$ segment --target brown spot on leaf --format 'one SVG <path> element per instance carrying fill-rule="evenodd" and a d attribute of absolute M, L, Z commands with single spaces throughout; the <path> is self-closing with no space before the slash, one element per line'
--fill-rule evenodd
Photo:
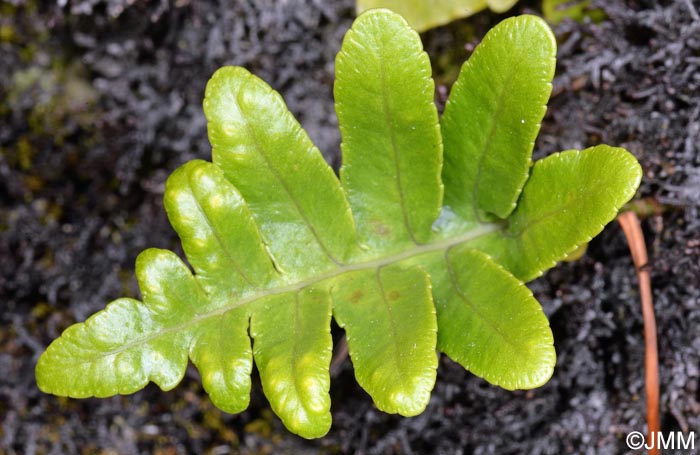
<path fill-rule="evenodd" d="M 350 302 L 353 303 L 357 303 L 362 298 L 364 294 L 362 291 L 363 290 L 355 290 L 350 296 Z"/>
<path fill-rule="evenodd" d="M 389 237 L 392 231 L 391 231 L 390 227 L 387 226 L 379 221 L 375 220 L 372 220 L 371 222 L 373 226 L 375 232 L 378 236 L 383 237 Z"/>
<path fill-rule="evenodd" d="M 401 295 L 401 293 L 400 292 L 396 290 L 393 290 L 388 293 L 388 299 L 391 301 L 395 301 L 399 299 Z"/>

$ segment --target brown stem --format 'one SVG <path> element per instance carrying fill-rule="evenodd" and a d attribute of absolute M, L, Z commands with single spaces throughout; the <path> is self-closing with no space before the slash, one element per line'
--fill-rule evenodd
<path fill-rule="evenodd" d="M 330 366 L 330 376 L 333 378 L 339 374 L 341 366 L 344 361 L 348 356 L 348 347 L 347 343 L 346 336 L 343 336 L 339 343 L 336 351 L 332 359 Z"/>
<path fill-rule="evenodd" d="M 646 246 L 637 215 L 631 211 L 620 213 L 618 220 L 628 241 L 632 257 L 638 276 L 644 326 L 645 354 L 645 373 L 647 408 L 647 421 L 648 427 L 647 444 L 653 445 L 653 437 L 660 431 L 659 404 L 658 355 L 656 325 L 653 304 Z M 649 450 L 649 455 L 656 455 L 660 453 L 659 448 L 655 446 Z"/>

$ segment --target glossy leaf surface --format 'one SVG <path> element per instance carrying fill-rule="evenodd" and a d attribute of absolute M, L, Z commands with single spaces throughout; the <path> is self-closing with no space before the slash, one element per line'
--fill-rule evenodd
<path fill-rule="evenodd" d="M 332 268 L 345 260 L 355 245 L 355 232 L 349 207 L 335 175 L 299 124 L 288 110 L 280 95 L 274 91 L 262 80 L 240 67 L 223 67 L 215 73 L 207 85 L 204 108 L 208 121 L 209 138 L 213 148 L 213 161 L 223 170 L 226 177 L 241 193 L 254 216 L 264 240 L 277 266 L 292 280 L 305 277 Z"/>
<path fill-rule="evenodd" d="M 310 288 L 305 288 L 296 292 L 282 293 L 265 298 L 256 304 L 251 323 L 250 333 L 254 340 L 254 355 L 265 393 L 273 408 L 290 430 L 308 437 L 320 437 L 329 430 L 331 424 L 329 391 L 330 385 L 329 369 L 332 351 L 332 341 L 330 332 L 331 302 L 328 293 Z"/>
<path fill-rule="evenodd" d="M 346 329 L 348 347 L 358 381 L 375 399 L 377 407 L 386 412 L 410 416 L 419 414 L 426 406 L 436 378 L 437 358 L 435 350 L 437 325 L 431 293 L 429 276 L 417 267 L 406 269 L 394 265 L 362 270 L 346 274 L 338 279 L 338 284 L 333 293 L 335 304 L 334 312 L 339 325 Z"/>
<path fill-rule="evenodd" d="M 86 322 L 69 327 L 57 342 L 53 343 L 41 357 L 37 369 L 37 383 L 55 394 L 79 398 L 92 396 L 103 397 L 119 394 L 133 393 L 152 381 L 166 391 L 175 387 L 184 375 L 187 362 L 188 347 L 197 325 L 194 321 L 197 310 L 205 303 L 205 295 L 183 262 L 173 253 L 167 250 L 149 249 L 139 255 L 136 264 L 136 272 L 144 303 L 124 298 L 111 302 L 106 309 L 90 317 Z M 181 330 L 184 326 L 191 330 Z"/>
<path fill-rule="evenodd" d="M 552 36 L 538 18 L 528 16 L 502 22 L 485 40 L 461 75 L 439 129 L 429 65 L 417 35 L 400 16 L 383 9 L 361 15 L 347 36 L 337 60 L 338 81 L 335 90 L 345 160 L 338 180 L 275 91 L 243 68 L 226 67 L 216 72 L 208 85 L 204 105 L 215 162 L 194 160 L 178 168 L 167 181 L 164 202 L 168 217 L 180 237 L 191 269 L 171 251 L 151 249 L 140 254 L 135 268 L 143 300 L 118 299 L 88 319 L 67 329 L 39 359 L 35 376 L 41 390 L 71 398 L 133 393 L 152 381 L 167 391 L 179 384 L 189 360 L 193 361 L 214 404 L 226 412 L 240 412 L 248 406 L 254 361 L 272 408 L 290 430 L 308 438 L 323 436 L 331 425 L 330 403 L 331 317 L 345 330 L 356 378 L 381 410 L 412 417 L 426 408 L 435 381 L 439 350 L 485 380 L 510 390 L 541 386 L 552 374 L 555 358 L 551 332 L 541 308 L 523 282 L 543 272 L 600 231 L 635 192 L 642 174 L 638 164 L 626 150 L 605 146 L 553 155 L 529 167 L 530 155 L 551 77 Z M 526 77 L 499 62 L 501 58 L 527 69 Z M 489 77 L 493 82 L 485 95 L 470 94 L 468 88 L 483 90 Z M 446 162 L 465 174 L 442 169 L 444 138 Z M 469 165 L 473 152 L 481 163 L 476 172 Z M 508 56 L 512 45 L 523 55 Z M 547 49 L 529 49 L 539 42 Z"/>
<path fill-rule="evenodd" d="M 554 36 L 545 22 L 529 15 L 506 19 L 500 26 L 489 31 L 482 42 L 463 66 L 459 76 L 452 89 L 441 120 L 445 159 L 443 178 L 445 186 L 445 205 L 466 220 L 484 220 L 491 214 L 503 219 L 512 212 L 529 173 L 532 152 L 550 93 L 555 66 L 556 44 Z"/>
<path fill-rule="evenodd" d="M 361 241 L 378 253 L 428 241 L 431 235 L 431 227 L 442 205 L 442 184 L 440 180 L 442 148 L 436 107 L 433 102 L 434 90 L 429 58 L 423 51 L 419 36 L 391 12 L 379 10 L 371 14 L 360 16 L 346 35 L 336 61 L 335 104 L 341 130 L 343 159 L 340 176 L 359 229 Z"/>
<path fill-rule="evenodd" d="M 517 208 L 509 218 L 507 229 L 474 240 L 470 246 L 485 250 L 521 280 L 526 281 L 532 280 L 563 259 L 580 245 L 587 243 L 603 229 L 604 225 L 616 216 L 617 212 L 634 194 L 641 180 L 642 170 L 636 159 L 628 152 L 623 149 L 601 145 L 581 151 L 568 151 L 550 156 L 536 163 L 528 180 Z"/>
<path fill-rule="evenodd" d="M 542 385 L 551 377 L 556 359 L 551 331 L 547 320 L 540 306 L 526 286 L 486 255 L 462 245 L 449 250 L 438 266 L 431 269 L 440 328 L 438 346 L 440 350 L 472 372 L 492 383 L 508 389 L 530 389 Z"/>

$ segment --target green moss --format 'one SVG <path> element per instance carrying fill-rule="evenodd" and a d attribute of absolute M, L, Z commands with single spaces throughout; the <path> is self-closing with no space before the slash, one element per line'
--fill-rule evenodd
<path fill-rule="evenodd" d="M 0 24 L 0 43 L 10 43 L 15 41 L 17 37 L 16 31 L 14 27 L 10 24 Z"/>
<path fill-rule="evenodd" d="M 78 128 L 90 130 L 94 121 L 94 107 L 98 97 L 97 93 L 90 83 L 83 77 L 84 71 L 81 65 L 76 62 L 64 68 L 60 65 L 50 69 L 32 68 L 28 71 L 20 72 L 14 78 L 17 82 L 17 89 L 25 93 L 29 90 L 34 90 L 33 96 L 38 100 L 28 117 L 30 127 L 35 134 L 46 134 L 51 136 L 56 145 L 62 145 L 66 137 Z M 18 96 L 17 92 L 10 95 Z"/>
<path fill-rule="evenodd" d="M 591 0 L 543 0 L 542 5 L 543 14 L 549 23 L 556 24 L 567 18 L 578 22 L 582 22 L 587 18 L 596 23 L 605 19 L 605 12 L 599 8 L 594 8 L 591 4 Z"/>
<path fill-rule="evenodd" d="M 16 157 L 18 166 L 23 170 L 26 171 L 30 169 L 32 165 L 32 160 L 36 153 L 36 150 L 32 146 L 29 140 L 26 136 L 22 136 L 17 142 L 17 149 Z"/>
<path fill-rule="evenodd" d="M 469 23 L 462 21 L 457 21 L 446 26 L 449 30 L 450 41 L 447 46 L 443 44 L 434 43 L 434 40 L 439 38 L 440 34 L 431 32 L 427 32 L 425 38 L 429 56 L 430 56 L 433 75 L 436 85 L 440 85 L 451 86 L 458 77 L 461 66 L 468 57 L 468 53 L 463 44 L 472 42 L 476 39 L 477 35 L 475 28 Z"/>

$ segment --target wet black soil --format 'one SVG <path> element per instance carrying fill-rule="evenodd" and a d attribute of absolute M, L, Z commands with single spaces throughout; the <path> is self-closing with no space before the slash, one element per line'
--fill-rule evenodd
<path fill-rule="evenodd" d="M 339 139 L 332 101 L 333 62 L 342 37 L 353 19 L 353 1 L 247 0 L 228 2 L 96 0 L 41 2 L 16 0 L 0 3 L 0 318 L 0 454 L 222 454 L 226 453 L 483 454 L 615 454 L 628 452 L 623 438 L 629 431 L 645 429 L 643 326 L 635 274 L 622 232 L 615 223 L 609 225 L 580 261 L 561 265 L 530 285 L 550 318 L 559 357 L 553 379 L 539 390 L 512 393 L 490 386 L 443 357 L 431 403 L 423 415 L 409 419 L 380 413 L 355 382 L 349 360 L 342 365 L 332 385 L 334 425 L 327 437 L 310 442 L 289 434 L 272 414 L 256 381 L 249 410 L 236 416 L 222 413 L 210 404 L 192 367 L 179 387 L 166 394 L 153 385 L 131 396 L 82 400 L 61 399 L 38 392 L 33 375 L 35 362 L 47 344 L 71 323 L 82 320 L 119 295 L 138 295 L 132 270 L 137 253 L 149 246 L 181 250 L 162 208 L 163 185 L 169 173 L 188 159 L 210 157 L 201 102 L 206 81 L 216 68 L 225 64 L 244 65 L 282 93 L 289 106 L 333 165 L 339 164 Z M 667 431 L 700 431 L 700 4 L 697 0 L 635 1 L 597 1 L 607 17 L 600 23 L 565 21 L 554 28 L 561 46 L 553 96 L 537 145 L 537 156 L 602 143 L 624 146 L 638 157 L 646 173 L 637 198 L 650 212 L 642 223 L 649 249 L 659 340 L 662 428 Z M 439 83 L 448 83 L 480 35 L 506 16 L 484 13 L 423 34 Z M 521 1 L 509 14 L 540 11 L 539 1 Z"/>

